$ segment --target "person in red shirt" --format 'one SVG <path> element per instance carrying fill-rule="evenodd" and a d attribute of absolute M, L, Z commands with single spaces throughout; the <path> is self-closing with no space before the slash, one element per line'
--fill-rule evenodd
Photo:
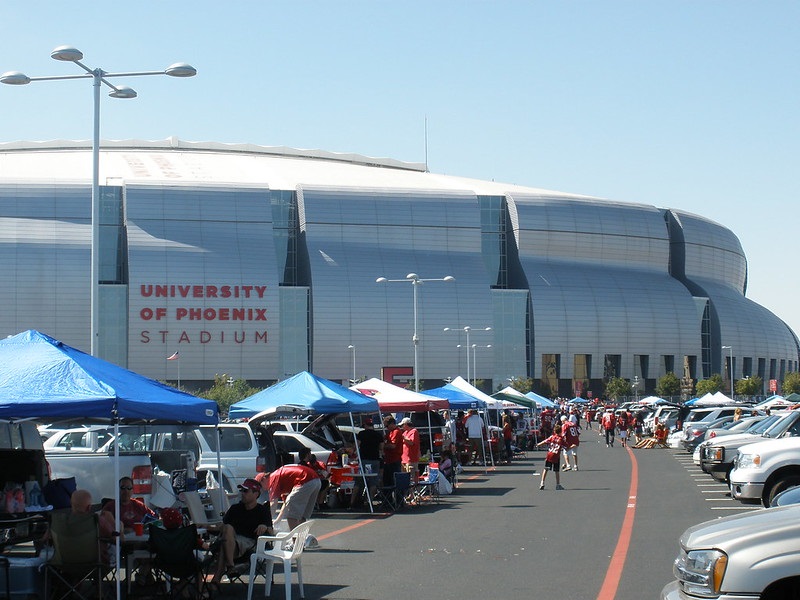
<path fill-rule="evenodd" d="M 416 483 L 419 476 L 419 463 L 421 451 L 421 444 L 418 430 L 414 427 L 410 418 L 406 417 L 401 420 L 400 426 L 402 430 L 402 451 L 401 460 L 404 471 L 411 473 L 412 478 L 412 482 Z"/>
<path fill-rule="evenodd" d="M 618 413 L 617 418 L 617 426 L 619 430 L 619 437 L 621 441 L 621 446 L 626 448 L 627 444 L 628 434 L 628 430 L 630 422 L 630 417 L 627 411 L 623 410 Z"/>
<path fill-rule="evenodd" d="M 383 449 L 384 458 L 383 479 L 383 483 L 385 487 L 390 487 L 394 486 L 394 473 L 400 473 L 402 464 L 403 440 L 402 432 L 398 427 L 395 418 L 391 416 L 384 417 L 385 439 Z"/>
<path fill-rule="evenodd" d="M 540 416 L 541 422 L 541 432 L 544 437 L 549 437 L 553 432 L 553 426 L 554 412 L 549 407 L 542 411 Z"/>
<path fill-rule="evenodd" d="M 565 464 L 564 470 L 573 470 L 578 471 L 578 457 L 577 450 L 580 442 L 579 435 L 579 429 L 578 425 L 568 420 L 562 425 L 562 434 L 565 440 L 564 460 Z M 570 458 L 571 456 L 573 465 L 570 468 Z"/>
<path fill-rule="evenodd" d="M 561 455 L 566 443 L 562 433 L 562 429 L 561 425 L 556 425 L 553 435 L 538 443 L 537 446 L 548 445 L 548 450 L 542 472 L 539 490 L 543 490 L 545 486 L 545 481 L 548 470 L 555 472 L 556 480 L 556 490 L 560 490 L 564 489 L 560 483 L 560 469 Z"/>
<path fill-rule="evenodd" d="M 284 515 L 291 530 L 311 516 L 321 488 L 321 480 L 315 470 L 307 466 L 298 464 L 292 464 L 283 466 L 271 473 L 269 477 L 268 487 L 271 504 L 274 510 L 281 498 L 285 498 L 282 509 L 275 520 L 276 524 Z"/>
<path fill-rule="evenodd" d="M 130 477 L 124 476 L 119 480 L 120 514 L 120 519 L 124 527 L 124 531 L 129 533 L 133 530 L 134 524 L 143 522 L 145 514 L 155 518 L 155 513 L 144 504 L 141 500 L 132 497 L 133 481 Z M 103 504 L 102 510 L 110 513 L 113 517 L 115 514 L 115 501 L 112 499 Z"/>
<path fill-rule="evenodd" d="M 601 420 L 601 426 L 605 434 L 606 443 L 607 447 L 613 447 L 615 434 L 616 420 L 613 410 L 613 408 L 607 408 Z"/>

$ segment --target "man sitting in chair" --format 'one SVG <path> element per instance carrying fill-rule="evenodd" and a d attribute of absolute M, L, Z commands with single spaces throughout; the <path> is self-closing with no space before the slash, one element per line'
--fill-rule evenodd
<path fill-rule="evenodd" d="M 213 576 L 211 583 L 218 584 L 223 574 L 230 573 L 234 566 L 234 561 L 255 548 L 258 536 L 263 535 L 274 535 L 272 519 L 269 507 L 258 503 L 261 487 L 260 483 L 254 479 L 248 478 L 238 487 L 242 495 L 241 501 L 230 508 L 223 517 L 223 524 L 221 528 L 221 543 L 216 571 Z"/>

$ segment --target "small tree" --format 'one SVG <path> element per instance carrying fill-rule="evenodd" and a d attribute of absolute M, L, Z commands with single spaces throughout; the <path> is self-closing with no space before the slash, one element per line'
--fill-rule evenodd
<path fill-rule="evenodd" d="M 737 395 L 744 396 L 753 396 L 761 393 L 763 389 L 763 379 L 757 376 L 755 377 L 751 377 L 743 378 L 735 382 L 735 389 Z"/>
<path fill-rule="evenodd" d="M 217 374 L 214 378 L 214 383 L 212 387 L 198 394 L 201 397 L 217 402 L 220 413 L 226 415 L 231 404 L 233 404 L 254 394 L 262 390 L 250 386 L 245 379 L 233 379 L 225 373 L 221 375 Z"/>
<path fill-rule="evenodd" d="M 793 393 L 800 393 L 800 372 L 790 372 L 786 374 L 786 375 L 782 383 L 781 391 L 784 396 L 789 395 Z"/>
<path fill-rule="evenodd" d="M 698 397 L 709 393 L 713 394 L 721 390 L 723 386 L 722 378 L 720 374 L 713 374 L 709 378 L 698 381 L 696 385 L 696 393 Z"/>
<path fill-rule="evenodd" d="M 658 395 L 662 397 L 669 397 L 679 395 L 681 391 L 681 383 L 678 377 L 672 372 L 667 373 L 658 380 L 655 390 Z"/>
<path fill-rule="evenodd" d="M 621 397 L 630 396 L 632 393 L 632 387 L 629 381 L 620 377 L 613 377 L 606 383 L 605 392 L 606 396 L 615 400 Z"/>
<path fill-rule="evenodd" d="M 533 388 L 533 380 L 530 378 L 525 378 L 513 377 L 510 383 L 510 387 L 523 394 L 530 392 Z"/>

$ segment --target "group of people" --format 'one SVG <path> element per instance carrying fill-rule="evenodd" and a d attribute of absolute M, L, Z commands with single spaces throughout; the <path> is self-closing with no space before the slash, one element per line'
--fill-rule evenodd
<path fill-rule="evenodd" d="M 560 471 L 578 470 L 578 448 L 580 444 L 580 421 L 576 410 L 570 410 L 569 414 L 560 415 L 551 434 L 537 444 L 537 446 L 547 445 L 547 453 L 542 471 L 539 490 L 545 489 L 545 483 L 548 471 L 554 472 L 556 479 L 556 490 L 564 490 L 560 478 Z"/>

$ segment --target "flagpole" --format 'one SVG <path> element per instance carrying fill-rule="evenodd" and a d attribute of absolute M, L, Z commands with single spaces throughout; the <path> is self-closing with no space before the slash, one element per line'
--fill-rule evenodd
<path fill-rule="evenodd" d="M 177 361 L 178 365 L 177 364 L 178 369 L 177 378 L 177 388 L 180 389 L 181 374 L 180 373 L 180 360 L 179 351 L 177 351 L 171 355 L 167 357 L 166 361 L 173 361 L 173 360 Z"/>

